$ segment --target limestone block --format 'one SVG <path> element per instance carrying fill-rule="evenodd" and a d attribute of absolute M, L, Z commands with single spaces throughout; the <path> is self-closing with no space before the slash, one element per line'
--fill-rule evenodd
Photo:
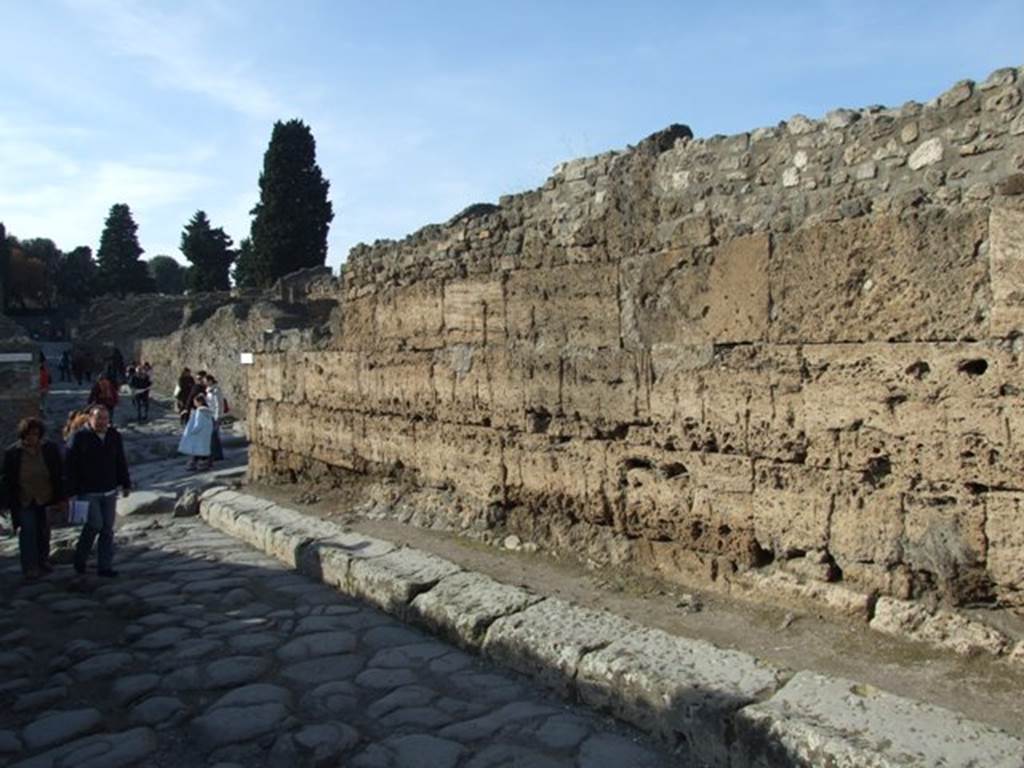
<path fill-rule="evenodd" d="M 388 354 L 382 353 L 362 357 L 359 375 L 362 398 L 359 409 L 384 413 L 431 415 L 436 401 L 433 378 L 433 353 L 426 351 L 411 351 Z"/>
<path fill-rule="evenodd" d="M 415 425 L 415 437 L 414 452 L 401 458 L 402 463 L 419 471 L 424 482 L 438 487 L 451 487 L 484 501 L 501 501 L 504 497 L 504 482 L 505 470 L 500 436 L 489 428 L 446 424 L 438 422 L 425 422 Z M 459 450 L 452 450 L 452 446 L 458 446 Z"/>
<path fill-rule="evenodd" d="M 444 324 L 446 341 L 450 344 L 503 344 L 505 340 L 505 311 L 502 282 L 496 278 L 474 278 L 447 282 L 444 286 Z"/>
<path fill-rule="evenodd" d="M 363 367 L 363 353 L 338 350 L 326 352 L 308 352 L 303 354 L 297 363 L 302 372 L 304 380 L 304 393 L 306 402 L 319 408 L 356 408 L 362 405 L 363 393 L 360 384 L 361 371 Z"/>
<path fill-rule="evenodd" d="M 887 488 L 877 489 L 862 482 L 860 477 L 847 475 L 844 482 L 836 494 L 830 523 L 828 547 L 838 566 L 844 569 L 851 563 L 872 563 L 887 567 L 900 562 L 902 552 L 903 518 L 902 493 Z"/>
<path fill-rule="evenodd" d="M 1002 208 L 993 208 L 989 220 L 989 255 L 992 289 L 991 332 L 993 336 L 1005 337 L 1014 332 L 1024 331 L 1024 211 Z"/>
<path fill-rule="evenodd" d="M 804 671 L 798 673 L 768 700 L 741 709 L 736 716 L 732 764 L 763 768 L 827 765 L 837 768 L 887 768 L 899 765 L 931 766 L 938 765 L 965 768 L 977 765 L 1010 768 L 1020 765 L 1024 743 L 997 729 L 967 719 L 949 710 L 892 695 L 873 687 Z"/>
<path fill-rule="evenodd" d="M 768 322 L 768 281 L 769 239 L 762 234 L 733 239 L 722 245 L 703 251 L 671 250 L 630 260 L 624 265 L 622 294 L 623 334 L 629 346 L 642 347 L 660 343 L 691 344 L 703 342 L 732 343 L 761 341 L 766 337 Z"/>
<path fill-rule="evenodd" d="M 493 423 L 492 390 L 488 357 L 498 353 L 497 348 L 456 344 L 434 352 L 432 364 L 431 383 L 435 400 L 434 407 L 439 418 L 445 421 L 467 423 Z"/>
<path fill-rule="evenodd" d="M 405 287 L 389 288 L 377 295 L 374 310 L 374 323 L 377 339 L 384 343 L 398 342 L 415 349 L 433 349 L 443 345 L 444 314 L 444 303 L 443 284 L 436 280 L 424 280 Z"/>
<path fill-rule="evenodd" d="M 999 655 L 1006 651 L 1009 644 L 1005 635 L 980 622 L 971 620 L 955 612 L 942 609 L 932 612 L 919 603 L 883 597 L 876 602 L 875 614 L 870 623 L 871 628 L 877 631 L 903 638 L 907 638 L 950 650 L 960 655 L 969 656 L 982 653 L 992 655 Z"/>
<path fill-rule="evenodd" d="M 377 557 L 367 558 L 353 558 L 347 574 L 346 582 L 349 593 L 367 601 L 387 612 L 404 618 L 408 611 L 408 606 L 415 596 L 431 588 L 444 578 L 462 571 L 458 566 L 442 558 L 410 548 L 400 548 Z"/>
<path fill-rule="evenodd" d="M 776 688 L 781 678 L 778 671 L 744 653 L 717 648 L 707 643 L 676 637 L 659 630 L 644 629 L 621 638 L 602 649 L 585 655 L 579 665 L 577 687 L 585 704 L 607 711 L 671 743 L 679 743 L 684 760 L 698 764 L 728 765 L 727 730 L 736 711 Z"/>
<path fill-rule="evenodd" d="M 607 524 L 611 522 L 610 511 L 606 502 L 604 492 L 608 477 L 607 458 L 608 442 L 592 440 L 584 441 L 555 442 L 543 435 L 518 435 L 507 443 L 505 450 L 505 463 L 507 471 L 508 500 L 554 510 L 567 508 L 581 511 L 585 519 L 593 522 Z"/>
<path fill-rule="evenodd" d="M 529 341 L 549 349 L 557 349 L 565 345 L 594 348 L 601 347 L 617 347 L 619 343 L 618 266 L 613 264 L 573 264 L 539 271 L 521 270 L 508 274 L 506 289 L 507 328 L 510 339 Z"/>
<path fill-rule="evenodd" d="M 985 526 L 985 501 L 980 497 L 963 491 L 960 485 L 924 485 L 903 496 L 904 514 L 903 560 L 914 570 L 931 574 L 934 589 L 957 602 L 984 597 L 988 587 L 984 569 L 986 549 Z"/>
<path fill-rule="evenodd" d="M 998 588 L 1004 590 L 1008 599 L 1019 605 L 1024 601 L 1024 492 L 993 492 L 985 495 L 985 535 L 987 542 L 987 569 Z"/>
<path fill-rule="evenodd" d="M 497 619 L 487 631 L 482 650 L 485 655 L 536 680 L 567 696 L 572 689 L 581 659 L 587 654 L 603 647 L 641 628 L 636 624 L 613 614 L 585 609 L 555 598 L 543 600 L 517 613 Z"/>
<path fill-rule="evenodd" d="M 832 508 L 836 478 L 832 473 L 802 466 L 758 460 L 755 465 L 754 522 L 757 539 L 761 546 L 778 554 L 827 548 L 828 544 L 828 523 Z"/>
<path fill-rule="evenodd" d="M 699 538 L 703 532 L 703 525 L 693 526 L 691 518 L 694 485 L 687 467 L 680 461 L 685 455 L 639 446 L 630 446 L 615 442 L 608 446 L 608 480 L 606 495 L 612 504 L 616 530 L 630 537 L 643 537 L 664 540 Z"/>
<path fill-rule="evenodd" d="M 416 596 L 410 606 L 410 617 L 464 647 L 480 649 L 487 629 L 497 618 L 518 612 L 539 601 L 540 597 L 520 588 L 499 583 L 483 575 L 471 573 L 458 573 L 443 579 L 431 589 Z"/>
<path fill-rule="evenodd" d="M 343 320 L 339 342 L 348 350 L 364 350 L 376 348 L 377 343 L 376 320 L 376 311 L 377 297 L 374 293 L 363 297 L 347 299 L 344 304 Z"/>
<path fill-rule="evenodd" d="M 987 322 L 983 310 L 990 293 L 986 262 L 976 257 L 977 247 L 986 238 L 987 220 L 980 211 L 953 214 L 943 212 L 920 214 L 903 219 L 876 216 L 811 226 L 775 238 L 769 271 L 774 318 L 769 337 L 775 342 L 810 342 L 888 340 L 946 340 L 966 337 L 981 338 L 987 334 Z"/>
<path fill-rule="evenodd" d="M 560 412 L 568 418 L 575 418 L 595 424 L 602 428 L 641 420 L 646 414 L 647 392 L 636 353 L 618 349 L 597 349 L 562 354 L 560 362 Z"/>

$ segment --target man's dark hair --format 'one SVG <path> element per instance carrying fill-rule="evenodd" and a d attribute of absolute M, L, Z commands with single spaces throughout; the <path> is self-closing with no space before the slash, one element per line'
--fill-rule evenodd
<path fill-rule="evenodd" d="M 19 439 L 24 439 L 30 432 L 36 431 L 41 439 L 45 434 L 45 426 L 42 420 L 36 417 L 26 417 L 21 420 L 18 425 L 17 432 Z"/>

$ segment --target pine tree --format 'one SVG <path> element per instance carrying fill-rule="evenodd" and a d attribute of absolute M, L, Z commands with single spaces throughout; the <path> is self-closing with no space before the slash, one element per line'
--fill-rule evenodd
<path fill-rule="evenodd" d="M 267 287 L 278 278 L 295 270 L 324 264 L 327 256 L 327 234 L 334 215 L 331 202 L 327 199 L 329 184 L 316 162 L 315 141 L 309 128 L 299 119 L 275 123 L 259 181 L 261 199 L 252 211 L 252 259 L 242 272 L 258 287 Z"/>
<path fill-rule="evenodd" d="M 220 228 L 212 228 L 205 212 L 199 209 L 193 216 L 182 233 L 180 250 L 193 266 L 188 272 L 188 290 L 195 292 L 230 290 L 229 269 L 236 256 L 236 252 L 232 250 L 233 240 Z"/>
<path fill-rule="evenodd" d="M 98 274 L 101 291 L 116 294 L 123 297 L 127 293 L 141 293 L 152 292 L 155 288 L 146 266 L 140 259 L 143 252 L 136 235 L 137 227 L 127 204 L 115 204 L 110 209 L 101 238 L 98 253 Z"/>

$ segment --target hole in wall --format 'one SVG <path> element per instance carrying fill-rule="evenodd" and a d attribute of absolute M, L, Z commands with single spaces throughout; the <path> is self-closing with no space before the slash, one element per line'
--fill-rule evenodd
<path fill-rule="evenodd" d="M 981 358 L 962 361 L 958 364 L 958 370 L 972 377 L 983 375 L 986 371 L 988 367 L 987 361 Z"/>
<path fill-rule="evenodd" d="M 918 380 L 924 379 L 930 371 L 930 366 L 927 362 L 921 361 L 917 361 L 906 368 L 906 374 Z"/>

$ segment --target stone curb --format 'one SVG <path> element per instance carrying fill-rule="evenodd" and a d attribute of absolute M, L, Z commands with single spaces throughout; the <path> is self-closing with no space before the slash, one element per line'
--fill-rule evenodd
<path fill-rule="evenodd" d="M 746 654 L 650 629 L 610 614 L 593 611 L 468 572 L 441 557 L 360 534 L 348 533 L 336 525 L 246 494 L 214 486 L 201 495 L 201 515 L 208 524 L 246 542 L 308 576 L 338 588 L 408 622 L 422 625 L 466 648 L 530 676 L 567 697 L 612 714 L 661 739 L 697 764 L 733 768 L 770 768 L 786 766 L 992 766 L 1018 768 L 1024 767 L 1024 742 L 994 728 L 968 720 L 950 711 L 840 679 L 800 671 L 793 677 Z"/>

